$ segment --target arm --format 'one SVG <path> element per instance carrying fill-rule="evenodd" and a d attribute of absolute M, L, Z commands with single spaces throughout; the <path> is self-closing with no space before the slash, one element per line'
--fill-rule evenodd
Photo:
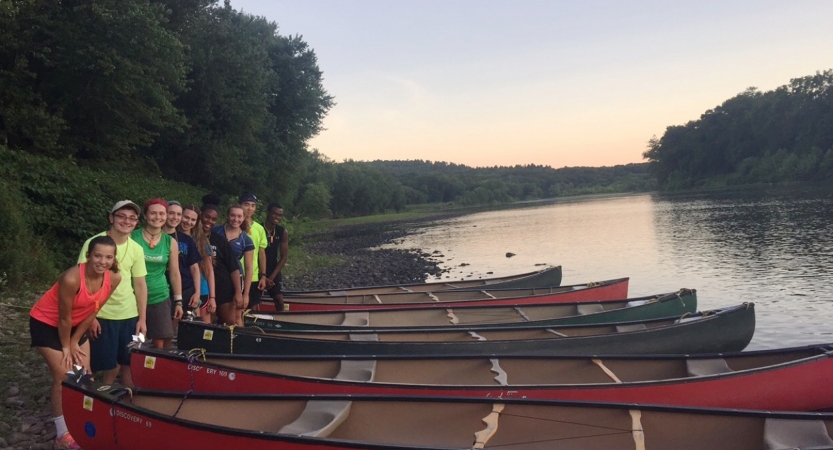
<path fill-rule="evenodd" d="M 136 334 L 147 334 L 146 321 L 147 299 L 147 284 L 144 276 L 139 277 L 133 277 L 133 287 L 137 303 L 138 315 L 139 313 L 136 329 Z"/>
<path fill-rule="evenodd" d="M 174 319 L 181 319 L 183 314 L 182 297 L 182 290 L 181 275 L 179 271 L 179 251 L 177 239 L 171 239 L 169 260 L 168 265 L 169 278 L 174 297 Z"/>
<path fill-rule="evenodd" d="M 243 308 L 247 308 L 246 307 L 248 303 L 249 293 L 251 288 L 251 284 L 253 277 L 252 271 L 253 269 L 253 251 L 248 251 L 244 253 L 244 265 L 243 296 Z"/>
<path fill-rule="evenodd" d="M 61 345 L 62 357 L 61 361 L 64 368 L 68 370 L 72 369 L 72 365 L 78 353 L 82 353 L 79 347 L 76 353 L 72 352 L 78 345 L 77 340 L 73 346 L 71 339 L 72 317 L 72 313 L 74 298 L 80 288 L 80 272 L 77 266 L 65 271 L 59 280 L 58 307 L 59 311 L 58 332 Z"/>
<path fill-rule="evenodd" d="M 274 270 L 268 275 L 270 282 L 270 287 L 274 285 L 274 281 L 281 272 L 287 261 L 288 257 L 288 233 L 285 229 L 281 240 L 280 255 L 279 260 Z"/>
<path fill-rule="evenodd" d="M 216 296 L 215 283 L 213 261 L 213 257 L 208 256 L 209 259 L 205 276 L 209 289 L 209 297 L 207 309 L 208 313 L 214 313 L 216 310 Z"/>
<path fill-rule="evenodd" d="M 198 307 L 200 299 L 201 294 L 200 287 L 200 281 L 201 277 L 198 263 L 196 263 L 191 265 L 189 269 L 194 285 L 194 293 L 191 298 L 189 302 L 189 307 L 194 308 Z"/>
<path fill-rule="evenodd" d="M 234 300 L 236 307 L 241 309 L 245 307 L 244 302 L 243 296 L 240 289 L 235 289 Z M 238 286 L 243 282 L 239 269 L 236 269 L 230 272 L 230 276 L 233 283 L 237 283 Z"/>

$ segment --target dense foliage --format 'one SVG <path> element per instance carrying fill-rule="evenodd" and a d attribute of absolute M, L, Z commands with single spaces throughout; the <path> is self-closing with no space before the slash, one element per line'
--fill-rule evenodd
<path fill-rule="evenodd" d="M 307 146 L 310 139 L 322 130 L 322 120 L 335 102 L 323 87 L 323 77 L 314 52 L 299 36 L 280 36 L 277 24 L 233 9 L 228 0 L 222 6 L 213 0 L 1 0 L 0 9 L 0 191 L 0 290 L 7 284 L 16 285 L 70 265 L 84 239 L 106 227 L 106 211 L 115 201 L 127 198 L 140 202 L 156 197 L 195 202 L 206 190 L 218 193 L 229 201 L 244 191 L 255 192 L 264 202 L 281 201 L 288 213 L 288 219 L 344 217 L 403 210 L 408 205 L 431 203 L 491 204 L 575 194 L 643 190 L 653 187 L 643 164 L 602 168 L 499 167 L 476 169 L 460 165 L 422 161 L 333 162 Z"/>
<path fill-rule="evenodd" d="M 772 182 L 833 180 L 833 69 L 794 79 L 788 84 L 767 93 L 751 88 L 711 110 L 705 112 L 699 119 L 680 126 L 669 126 L 661 138 L 652 139 L 644 155 L 649 161 L 660 186 L 668 189 Z"/>
<path fill-rule="evenodd" d="M 256 191 L 263 196 L 275 197 L 295 194 L 300 183 L 294 167 L 305 157 L 307 140 L 321 130 L 322 119 L 334 102 L 322 87 L 322 75 L 313 52 L 301 38 L 280 36 L 276 24 L 232 9 L 228 2 L 221 7 L 208 0 L 7 0 L 0 3 L 0 142 L 12 149 L 55 158 L 71 158 L 86 166 L 140 170 L 220 192 Z"/>

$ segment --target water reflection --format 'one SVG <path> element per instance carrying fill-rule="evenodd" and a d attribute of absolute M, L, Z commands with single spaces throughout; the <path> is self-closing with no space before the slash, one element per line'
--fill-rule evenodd
<path fill-rule="evenodd" d="M 574 201 L 516 209 L 484 212 L 436 223 L 413 234 L 395 246 L 401 248 L 420 248 L 427 252 L 440 251 L 450 279 L 503 275 L 532 270 L 542 263 L 564 265 L 564 284 L 630 276 L 632 296 L 646 295 L 688 287 L 697 289 L 702 310 L 751 301 L 757 304 L 758 328 L 751 348 L 767 348 L 808 343 L 833 341 L 829 324 L 833 314 L 833 296 L 829 292 L 833 274 L 833 236 L 830 232 L 833 215 L 833 195 L 828 191 L 800 189 L 771 189 L 670 196 L 666 195 L 643 195 Z M 517 254 L 511 258 L 504 256 L 508 251 Z"/>

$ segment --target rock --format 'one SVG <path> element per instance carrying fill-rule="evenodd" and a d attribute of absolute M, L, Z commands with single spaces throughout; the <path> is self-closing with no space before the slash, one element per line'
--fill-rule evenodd
<path fill-rule="evenodd" d="M 488 275 L 492 275 L 494 273 L 491 271 L 485 273 Z"/>
<path fill-rule="evenodd" d="M 11 396 L 6 399 L 6 404 L 12 406 L 23 406 L 25 403 L 25 399 L 21 396 Z"/>
<path fill-rule="evenodd" d="M 36 422 L 24 430 L 22 430 L 24 433 L 32 435 L 35 434 L 40 434 L 45 428 L 45 424 L 42 422 Z"/>
<path fill-rule="evenodd" d="M 462 263 L 458 266 L 463 267 L 471 265 L 468 263 Z"/>
<path fill-rule="evenodd" d="M 8 433 L 11 429 L 12 427 L 8 424 L 4 422 L 0 422 L 0 432 L 2 432 L 4 434 Z"/>
<path fill-rule="evenodd" d="M 11 396 L 15 396 L 19 395 L 20 391 L 20 389 L 16 386 L 12 386 L 8 388 L 7 395 L 11 397 Z"/>
<path fill-rule="evenodd" d="M 0 448 L 4 448 L 8 447 L 8 443 L 7 442 L 4 438 L 0 437 Z"/>
<path fill-rule="evenodd" d="M 516 255 L 516 254 L 511 252 L 507 252 L 505 256 L 508 258 L 510 258 Z"/>
<path fill-rule="evenodd" d="M 27 439 L 26 435 L 25 435 L 21 433 L 14 433 L 10 436 L 9 436 L 7 441 L 9 446 L 10 445 L 15 445 L 26 440 Z"/>

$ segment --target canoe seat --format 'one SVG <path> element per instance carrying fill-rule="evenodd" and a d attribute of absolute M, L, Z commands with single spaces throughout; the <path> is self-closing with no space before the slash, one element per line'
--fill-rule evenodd
<path fill-rule="evenodd" d="M 369 324 L 369 313 L 365 311 L 363 312 L 348 312 L 344 313 L 344 317 L 343 321 L 341 325 L 345 326 L 356 327 L 367 327 Z"/>
<path fill-rule="evenodd" d="M 631 332 L 645 330 L 648 328 L 644 324 L 640 323 L 634 324 L 616 325 L 616 331 L 620 333 Z"/>
<path fill-rule="evenodd" d="M 590 304 L 579 304 L 577 307 L 577 312 L 581 315 L 586 315 L 605 311 L 601 304 L 592 303 Z"/>
<path fill-rule="evenodd" d="M 378 335 L 375 333 L 351 333 L 348 338 L 352 341 L 378 341 Z"/>
<path fill-rule="evenodd" d="M 634 300 L 626 303 L 625 307 L 630 307 L 641 306 L 646 304 L 650 301 L 646 300 Z"/>
<path fill-rule="evenodd" d="M 827 431 L 825 424 L 822 420 L 811 421 L 807 420 L 771 419 L 769 418 L 765 420 L 764 429 L 764 450 L 788 450 L 806 448 L 829 448 L 833 447 L 833 441 Z"/>
<path fill-rule="evenodd" d="M 342 360 L 339 371 L 335 378 L 336 380 L 351 381 L 370 382 L 374 380 L 376 365 L 376 360 Z"/>
<path fill-rule="evenodd" d="M 690 359 L 686 361 L 687 371 L 689 376 L 701 376 L 714 375 L 724 373 L 729 373 L 733 371 L 726 363 L 725 359 L 719 358 L 715 358 L 713 359 Z"/>
<path fill-rule="evenodd" d="M 352 401 L 337 401 L 309 400 L 299 417 L 294 421 L 281 428 L 278 432 L 282 434 L 289 434 L 312 437 L 327 437 L 348 417 Z"/>
<path fill-rule="evenodd" d="M 338 297 L 345 297 L 348 295 L 346 291 L 342 290 L 338 291 L 330 291 L 327 293 L 331 296 Z"/>
<path fill-rule="evenodd" d="M 704 316 L 702 315 L 697 315 L 693 316 L 689 316 L 681 317 L 681 318 L 674 321 L 674 323 L 686 323 L 696 321 L 698 320 L 702 320 Z"/>

